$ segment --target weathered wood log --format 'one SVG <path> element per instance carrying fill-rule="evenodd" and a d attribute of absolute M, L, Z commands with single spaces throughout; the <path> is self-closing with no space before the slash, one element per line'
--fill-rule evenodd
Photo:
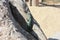
<path fill-rule="evenodd" d="M 36 40 L 34 37 L 23 29 L 21 27 L 15 20 L 12 15 L 10 9 L 9 5 L 8 0 L 0 0 L 0 40 Z"/>
<path fill-rule="evenodd" d="M 12 7 L 12 11 L 13 11 L 14 16 L 17 21 L 19 22 L 20 25 L 24 25 L 22 26 L 24 29 L 28 28 L 26 27 L 26 22 L 27 22 L 27 20 L 29 17 L 27 14 L 31 14 L 31 13 L 26 3 L 21 0 L 10 0 L 10 2 L 14 6 Z M 36 30 L 33 29 L 33 31 L 30 32 L 37 40 L 47 40 L 47 38 L 46 37 L 45 34 L 43 33 L 42 29 L 40 29 L 35 25 L 34 28 L 38 28 Z M 21 17 L 21 16 L 23 16 Z M 19 15 L 20 15 L 20 16 Z M 21 17 L 21 18 L 20 17 Z M 22 18 L 23 17 L 23 18 Z M 39 30 L 39 31 L 38 31 Z"/>
<path fill-rule="evenodd" d="M 12 13 L 14 17 L 16 20 L 17 22 L 18 20 L 18 22 L 21 26 L 23 28 L 27 31 L 32 30 L 31 17 L 31 16 L 30 12 L 25 2 L 21 0 L 14 1 L 16 0 L 12 1 L 10 0 L 10 7 L 12 11 Z"/>

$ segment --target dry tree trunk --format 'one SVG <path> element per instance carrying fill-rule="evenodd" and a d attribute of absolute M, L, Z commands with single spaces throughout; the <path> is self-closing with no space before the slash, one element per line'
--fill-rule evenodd
<path fill-rule="evenodd" d="M 21 16 L 19 17 L 19 13 L 25 18 L 26 21 L 27 21 L 27 18 L 28 17 L 27 14 L 31 14 L 30 10 L 29 9 L 26 3 L 21 0 L 10 0 L 10 2 L 14 7 L 12 7 L 13 8 L 13 12 L 14 12 L 13 14 L 18 17 L 16 17 L 18 19 L 18 22 L 20 22 L 19 24 L 23 23 L 22 24 L 25 24 L 25 26 L 23 25 L 23 27 L 25 27 L 24 29 L 26 29 L 26 27 L 25 26 L 27 25 L 23 22 L 24 20 L 22 20 L 22 19 L 20 20 L 20 18 Z M 33 26 L 33 31 L 31 32 L 32 35 L 35 36 L 35 38 L 37 38 L 37 40 L 47 40 L 47 38 L 46 37 L 45 34 L 42 32 L 42 30 L 40 29 L 35 25 L 35 26 Z M 36 30 L 34 30 L 34 27 Z M 14 8 L 14 7 L 16 7 Z M 15 9 L 15 8 L 17 8 Z M 18 9 L 16 10 L 16 9 Z M 18 12 L 18 11 L 20 11 Z M 18 11 L 17 10 L 18 10 Z M 21 21 L 21 22 L 20 21 Z"/>
<path fill-rule="evenodd" d="M 21 27 L 14 19 L 11 13 L 9 6 L 8 0 L 0 0 L 0 40 L 37 40 L 35 38 L 23 29 Z"/>
<path fill-rule="evenodd" d="M 34 38 L 33 36 L 27 32 L 25 30 L 21 28 L 21 26 L 16 21 L 13 17 L 12 13 L 11 13 L 10 7 L 9 7 L 9 1 L 13 4 L 13 6 L 15 6 L 14 10 L 16 7 L 17 11 L 16 10 L 14 11 L 16 14 L 15 15 L 18 14 L 19 17 L 19 14 L 18 13 L 20 13 L 25 18 L 26 22 L 27 20 L 26 20 L 28 16 L 26 16 L 26 11 L 27 11 L 27 13 L 30 13 L 30 11 L 28 10 L 28 7 L 26 8 L 24 4 L 21 0 L 10 0 L 8 1 L 8 0 L 0 0 L 0 40 L 37 40 L 37 39 Z M 40 40 L 41 37 L 41 40 L 46 40 L 40 29 L 40 34 L 37 33 L 38 31 L 35 31 L 37 34 L 39 39 L 38 40 Z M 24 22 L 21 19 L 22 23 Z M 32 34 L 35 34 L 32 32 Z M 19 18 L 18 21 L 20 20 Z M 19 11 L 17 12 L 17 11 Z M 25 14 L 23 15 L 23 14 Z M 21 4 L 20 3 L 21 3 Z M 23 6 L 24 5 L 24 6 Z M 24 7 L 25 7 L 25 8 Z M 27 9 L 27 10 L 26 10 Z M 26 11 L 25 11 L 26 10 Z M 25 25 L 25 24 L 24 24 Z"/>

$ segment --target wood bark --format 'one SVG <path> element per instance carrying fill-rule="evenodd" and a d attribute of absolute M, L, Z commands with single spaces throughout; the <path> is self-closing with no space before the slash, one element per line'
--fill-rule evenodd
<path fill-rule="evenodd" d="M 21 27 L 15 20 L 12 15 L 11 10 L 10 12 L 9 1 L 7 0 L 0 0 L 0 40 L 36 40 L 34 37 L 23 29 Z"/>
<path fill-rule="evenodd" d="M 29 16 L 27 16 L 27 14 L 31 14 L 31 13 L 26 3 L 20 0 L 17 0 L 15 1 L 15 0 L 12 1 L 12 0 L 10 0 L 11 4 L 16 7 L 16 9 L 15 8 L 13 8 L 14 11 L 13 12 L 15 12 L 15 14 L 13 13 L 15 16 L 17 16 L 17 18 L 20 25 L 21 25 L 21 22 L 22 24 L 25 24 L 23 27 L 25 27 L 24 29 L 26 29 L 26 27 L 25 26 L 27 25 L 25 23 L 24 20 L 20 19 L 21 16 L 19 17 L 19 14 L 23 16 L 27 23 L 27 20 L 29 18 Z M 33 31 L 30 34 L 32 34 L 37 40 L 47 40 L 47 39 L 41 28 L 38 28 L 38 26 L 35 25 L 35 26 L 33 26 Z M 18 11 L 17 12 L 15 12 L 17 8 Z M 36 30 L 34 30 L 34 27 Z M 20 11 L 18 12 L 18 11 Z M 21 20 L 22 20 L 22 21 Z M 39 31 L 38 31 L 39 30 Z"/>
<path fill-rule="evenodd" d="M 34 28 L 37 28 L 36 30 L 33 29 L 34 31 L 31 32 L 29 33 L 27 31 L 24 30 L 27 28 L 25 23 L 27 22 L 27 20 L 29 17 L 27 14 L 30 14 L 30 12 L 28 6 L 26 5 L 25 1 L 21 1 L 21 0 L 0 0 L 0 40 L 46 40 L 46 37 L 43 34 L 40 28 L 40 29 L 34 26 Z M 11 9 L 10 6 L 12 6 L 12 11 Z M 8 4 L 11 3 L 12 5 Z M 23 18 L 21 18 L 21 15 Z M 24 25 L 22 26 L 22 24 Z M 24 27 L 23 29 L 22 27 Z M 39 30 L 39 32 L 37 30 Z M 23 19 L 24 18 L 24 20 Z M 13 12 L 12 12 L 13 11 Z M 17 19 L 17 20 L 16 20 Z M 26 21 L 26 22 L 25 21 Z M 18 23 L 19 22 L 19 23 Z"/>

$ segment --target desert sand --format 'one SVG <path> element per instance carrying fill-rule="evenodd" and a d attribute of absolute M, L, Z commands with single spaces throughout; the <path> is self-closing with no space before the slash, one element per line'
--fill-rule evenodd
<path fill-rule="evenodd" d="M 60 32 L 60 8 L 56 7 L 48 6 L 40 6 L 42 7 L 34 6 L 30 6 L 28 5 L 31 12 L 33 16 L 39 24 L 43 31 L 47 37 L 48 38 L 50 38 L 54 36 L 55 35 L 59 34 Z"/>

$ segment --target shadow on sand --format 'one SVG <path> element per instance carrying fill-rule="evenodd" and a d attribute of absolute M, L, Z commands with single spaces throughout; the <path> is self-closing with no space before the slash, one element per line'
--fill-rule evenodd
<path fill-rule="evenodd" d="M 52 38 L 47 39 L 50 40 L 57 40 L 59 39 Z"/>
<path fill-rule="evenodd" d="M 53 7 L 60 8 L 60 5 L 50 5 L 42 3 L 38 3 L 41 4 L 37 7 L 43 7 L 48 6 Z"/>

